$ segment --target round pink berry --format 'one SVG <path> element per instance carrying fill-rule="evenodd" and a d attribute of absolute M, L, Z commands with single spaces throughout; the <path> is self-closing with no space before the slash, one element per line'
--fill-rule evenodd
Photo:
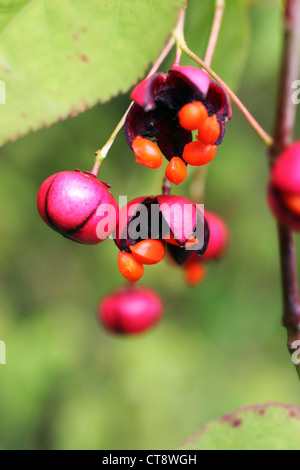
<path fill-rule="evenodd" d="M 90 244 L 96 244 L 104 240 L 110 236 L 115 229 L 118 221 L 118 215 L 119 209 L 116 201 L 109 191 L 109 187 L 105 183 L 98 181 L 96 177 L 90 173 L 77 171 L 64 171 L 53 175 L 46 179 L 40 188 L 37 198 L 37 205 L 39 213 L 44 222 L 57 232 L 70 239 L 81 243 Z"/>
<path fill-rule="evenodd" d="M 300 142 L 298 141 L 287 148 L 279 157 L 272 168 L 270 182 L 268 188 L 268 202 L 272 212 L 279 222 L 293 230 L 300 231 Z"/>
<path fill-rule="evenodd" d="M 139 286 L 133 286 L 129 285 L 118 289 L 107 296 L 100 302 L 98 309 L 98 315 L 101 322 L 105 328 L 111 332 L 119 334 L 135 334 L 143 332 L 154 326 L 161 320 L 163 313 L 163 305 L 161 299 L 153 290 Z"/>

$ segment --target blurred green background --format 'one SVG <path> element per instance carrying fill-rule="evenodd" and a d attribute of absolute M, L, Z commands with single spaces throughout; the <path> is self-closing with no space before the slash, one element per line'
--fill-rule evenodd
<path fill-rule="evenodd" d="M 118 251 L 111 239 L 95 247 L 73 244 L 46 227 L 37 214 L 36 195 L 42 180 L 57 171 L 75 169 L 90 170 L 93 164 L 93 153 L 105 142 L 129 103 L 129 95 L 119 96 L 76 117 L 29 135 L 1 148 L 0 171 L 0 241 L 0 339 L 6 342 L 8 364 L 0 366 L 0 449 L 174 449 L 206 423 L 243 405 L 275 401 L 300 405 L 298 380 L 286 349 L 286 332 L 281 326 L 281 298 L 278 253 L 275 223 L 268 211 L 265 195 L 268 173 L 264 146 L 236 108 L 224 141 L 215 159 L 210 165 L 205 202 L 207 208 L 219 213 L 231 227 L 232 241 L 225 260 L 209 266 L 206 280 L 199 287 L 192 289 L 184 285 L 181 271 L 164 263 L 147 269 L 142 284 L 152 287 L 161 295 L 165 305 L 165 315 L 161 325 L 139 337 L 116 338 L 104 331 L 97 321 L 96 310 L 99 299 L 123 282 L 116 265 Z M 235 90 L 266 129 L 272 130 L 281 46 L 281 16 L 280 1 L 254 1 L 244 24 L 236 24 L 233 7 L 228 7 L 214 64 L 215 69 Z M 110 183 L 115 197 L 126 195 L 130 198 L 159 192 L 164 169 L 153 172 L 137 165 L 121 132 L 101 170 L 101 178 Z M 201 16 L 208 4 L 192 0 L 188 11 L 186 33 L 189 46 L 203 57 L 210 24 L 201 22 Z M 190 168 L 188 180 L 175 192 L 188 195 L 193 173 Z M 161 69 L 167 70 L 174 56 L 174 52 Z M 238 54 L 230 47 L 233 43 L 240 49 Z M 241 42 L 238 35 L 241 29 L 245 33 Z"/>

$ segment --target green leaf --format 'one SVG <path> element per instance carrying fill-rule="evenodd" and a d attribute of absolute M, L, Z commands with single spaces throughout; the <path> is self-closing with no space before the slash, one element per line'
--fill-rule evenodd
<path fill-rule="evenodd" d="M 156 59 L 175 23 L 179 8 L 185 0 L 73 0 L 34 0 L 28 1 L 2 0 L 1 5 L 0 34 L 0 79 L 6 83 L 6 105 L 0 105 L 0 145 L 9 140 L 13 140 L 22 135 L 83 111 L 99 102 L 104 102 L 120 92 L 126 92 L 138 79 L 143 78 L 147 67 Z"/>
<path fill-rule="evenodd" d="M 0 13 L 1 11 L 0 20 L 0 31 L 2 32 L 5 27 L 12 19 L 16 17 L 20 10 L 22 10 L 27 4 L 31 3 L 31 0 L 13 0 L 15 1 L 7 0 L 2 0 L 1 2 Z"/>
<path fill-rule="evenodd" d="M 240 408 L 237 412 L 226 416 L 219 420 L 209 424 L 201 431 L 183 445 L 180 449 L 191 450 L 300 450 L 300 444 L 299 438 L 300 434 L 300 408 L 292 406 L 280 404 L 268 404 Z"/>

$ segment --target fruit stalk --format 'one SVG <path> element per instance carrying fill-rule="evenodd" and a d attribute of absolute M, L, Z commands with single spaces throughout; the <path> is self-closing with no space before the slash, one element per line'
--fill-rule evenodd
<path fill-rule="evenodd" d="M 264 143 L 268 146 L 273 145 L 273 140 L 272 138 L 257 121 L 254 117 L 238 97 L 222 79 L 201 59 L 192 51 L 190 50 L 185 41 L 182 37 L 178 36 L 177 39 L 178 47 L 180 47 L 183 52 L 202 67 L 225 91 L 232 100 L 248 121 L 249 123 Z"/>
<path fill-rule="evenodd" d="M 164 195 L 170 195 L 171 189 L 171 183 L 165 176 L 163 180 L 162 193 Z"/>
<path fill-rule="evenodd" d="M 299 68 L 300 13 L 300 0 L 286 0 L 284 19 L 284 42 L 278 96 L 273 143 L 269 150 L 270 166 L 272 166 L 283 150 L 292 143 L 295 124 L 296 112 L 296 106 L 292 103 L 291 90 L 292 82 L 298 78 Z M 288 336 L 288 350 L 292 354 L 297 350 L 296 341 L 300 341 L 300 308 L 296 258 L 292 231 L 278 223 L 278 232 L 282 283 L 283 301 L 283 326 L 286 327 Z M 297 372 L 300 380 L 300 365 L 296 366 Z"/>
<path fill-rule="evenodd" d="M 215 10 L 213 23 L 210 35 L 208 46 L 206 52 L 204 62 L 209 66 L 211 65 L 215 50 L 219 35 L 222 23 L 224 13 L 226 5 L 226 0 L 215 0 Z"/>
<path fill-rule="evenodd" d="M 226 0 L 215 0 L 215 7 L 213 23 L 212 25 L 204 60 L 207 66 L 211 66 L 213 58 L 216 48 L 223 20 L 224 14 L 226 7 Z M 197 203 L 203 202 L 204 200 L 206 183 L 208 171 L 208 167 L 206 164 L 205 166 L 197 168 L 194 174 L 193 182 L 191 188 L 191 192 L 192 200 Z"/>

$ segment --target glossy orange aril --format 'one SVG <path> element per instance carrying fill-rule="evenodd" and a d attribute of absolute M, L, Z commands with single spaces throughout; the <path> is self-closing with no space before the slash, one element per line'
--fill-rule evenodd
<path fill-rule="evenodd" d="M 173 157 L 167 166 L 165 173 L 166 178 L 170 181 L 176 185 L 180 184 L 182 182 L 186 179 L 187 175 L 187 169 L 186 165 L 182 159 L 178 157 Z"/>
<path fill-rule="evenodd" d="M 165 247 L 162 241 L 158 240 L 146 239 L 148 240 L 143 240 L 134 245 L 130 246 L 130 249 L 134 257 L 139 263 L 147 265 L 157 264 L 164 258 L 165 254 Z"/>
<path fill-rule="evenodd" d="M 191 131 L 199 129 L 204 123 L 208 116 L 207 110 L 201 102 L 195 102 L 186 104 L 182 107 L 178 114 L 179 120 L 180 125 L 185 129 Z"/>
<path fill-rule="evenodd" d="M 118 267 L 120 272 L 127 280 L 131 282 L 135 282 L 139 280 L 143 276 L 144 272 L 144 268 L 142 264 L 136 260 L 134 256 L 130 253 L 126 253 L 120 251 L 118 257 Z"/>
<path fill-rule="evenodd" d="M 196 261 L 191 263 L 190 263 L 186 266 L 184 274 L 186 284 L 190 286 L 194 286 L 202 282 L 205 277 L 206 271 L 205 266 L 201 263 Z"/>
<path fill-rule="evenodd" d="M 217 150 L 217 145 L 206 145 L 199 141 L 189 143 L 185 146 L 183 154 L 183 158 L 185 162 L 193 166 L 201 166 L 209 163 L 215 157 Z"/>
<path fill-rule="evenodd" d="M 155 169 L 160 167 L 163 162 L 163 156 L 160 150 L 156 144 L 150 140 L 144 138 L 138 135 L 134 140 L 132 144 L 132 148 L 134 153 L 136 157 L 136 162 L 140 164 L 149 168 Z"/>
<path fill-rule="evenodd" d="M 284 204 L 292 213 L 296 215 L 300 215 L 300 195 L 288 194 L 284 194 L 283 196 L 282 194 L 282 199 L 284 203 Z"/>
<path fill-rule="evenodd" d="M 198 134 L 195 138 L 206 145 L 211 145 L 215 144 L 218 139 L 220 135 L 220 125 L 217 119 L 216 115 L 207 118 L 201 127 L 199 127 Z"/>

